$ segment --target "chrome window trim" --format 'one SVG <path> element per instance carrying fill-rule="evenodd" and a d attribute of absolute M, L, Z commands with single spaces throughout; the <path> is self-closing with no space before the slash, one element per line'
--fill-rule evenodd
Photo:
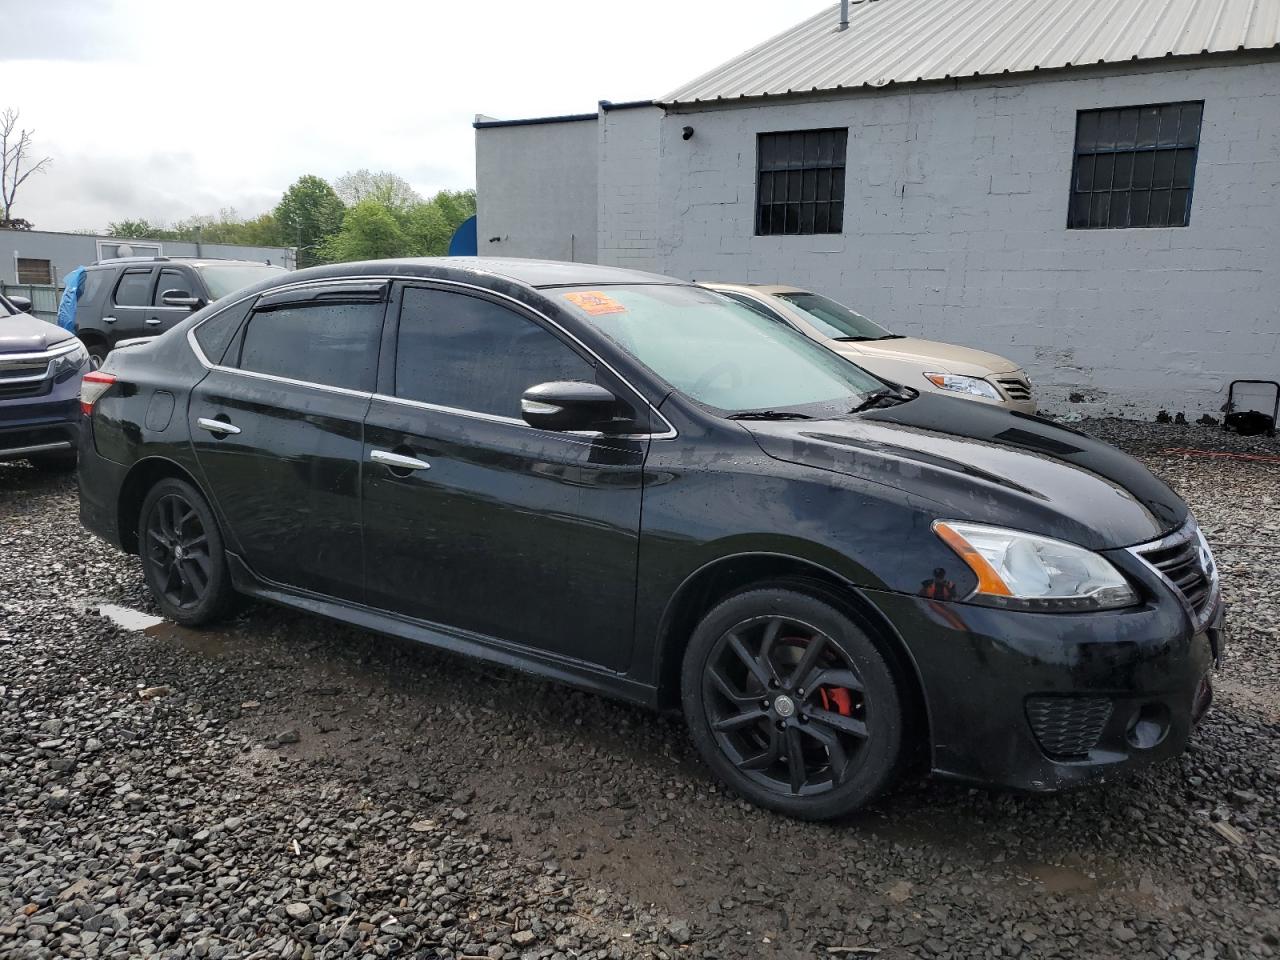
<path fill-rule="evenodd" d="M 534 427 L 522 419 L 452 407 L 376 393 L 371 398 L 378 401 L 473 419 L 516 426 L 551 437 L 587 439 L 634 440 L 671 439 L 677 436 L 673 427 L 670 436 L 649 433 L 631 434 L 612 434 L 601 431 L 555 431 Z"/>
<path fill-rule="evenodd" d="M 1150 571 L 1155 574 L 1172 593 L 1181 605 L 1197 631 L 1207 626 L 1216 614 L 1222 602 L 1219 573 L 1216 558 L 1212 559 L 1210 567 L 1205 572 L 1208 581 L 1209 597 L 1202 613 L 1198 614 L 1178 586 L 1146 557 L 1148 553 L 1201 540 L 1203 536 L 1193 516 L 1189 515 L 1183 526 L 1159 539 L 1124 548 Z"/>
<path fill-rule="evenodd" d="M 285 383 L 356 395 L 484 420 L 513 424 L 548 435 L 631 440 L 637 439 L 674 440 L 679 433 L 670 422 L 629 380 L 570 331 L 537 309 L 511 296 L 489 288 L 461 281 L 421 276 L 374 276 L 315 279 L 289 284 L 241 297 L 193 325 L 187 332 L 187 340 L 200 363 L 207 369 L 280 381 Z M 437 405 L 374 393 L 369 393 L 253 372 L 211 363 L 201 349 L 194 334 L 202 325 L 242 302 L 262 295 L 318 285 L 332 285 L 346 283 L 365 283 L 384 280 L 438 284 L 473 291 L 503 300 L 535 315 L 576 344 L 588 355 L 600 363 L 631 390 L 667 429 L 661 431 L 638 434 L 607 434 L 595 431 L 547 431 L 535 428 L 520 419 Z"/>

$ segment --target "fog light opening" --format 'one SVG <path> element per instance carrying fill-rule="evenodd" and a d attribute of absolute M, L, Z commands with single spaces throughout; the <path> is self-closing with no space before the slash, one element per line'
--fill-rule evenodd
<path fill-rule="evenodd" d="M 1126 733 L 1126 738 L 1130 745 L 1137 749 L 1148 750 L 1155 748 L 1166 738 L 1169 732 L 1169 711 L 1165 705 L 1158 703 L 1143 704 L 1130 721 Z"/>

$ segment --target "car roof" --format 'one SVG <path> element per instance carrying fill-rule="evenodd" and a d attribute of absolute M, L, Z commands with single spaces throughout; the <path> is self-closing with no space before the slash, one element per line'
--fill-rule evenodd
<path fill-rule="evenodd" d="M 778 284 L 739 283 L 711 281 L 700 281 L 699 285 L 712 289 L 766 295 L 785 294 L 808 293 L 805 289 L 789 285 Z"/>
<path fill-rule="evenodd" d="M 641 271 L 583 263 L 533 259 L 492 257 L 437 257 L 433 258 L 413 258 L 334 264 L 311 268 L 301 272 L 301 279 L 342 278 L 366 274 L 375 269 L 388 274 L 412 276 L 417 268 L 430 268 L 473 274 L 485 274 L 499 277 L 534 288 L 569 286 L 594 286 L 628 284 L 671 284 L 687 285 L 687 281 Z"/>

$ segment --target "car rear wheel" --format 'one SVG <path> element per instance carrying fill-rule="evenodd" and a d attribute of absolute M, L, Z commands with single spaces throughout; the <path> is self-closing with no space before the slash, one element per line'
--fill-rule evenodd
<path fill-rule="evenodd" d="M 235 596 L 225 558 L 222 538 L 212 511 L 204 497 L 190 484 L 175 477 L 159 481 L 148 493 L 140 511 L 138 542 L 147 584 L 165 616 L 183 625 L 196 626 L 215 621 L 231 611 Z"/>
<path fill-rule="evenodd" d="M 844 816 L 865 805 L 891 785 L 903 754 L 904 701 L 891 668 L 871 637 L 845 613 L 823 600 L 788 587 L 751 589 L 725 600 L 709 612 L 693 633 L 683 663 L 682 700 L 692 740 L 722 782 L 755 804 L 802 819 L 821 820 Z"/>
<path fill-rule="evenodd" d="M 109 348 L 104 344 L 96 341 L 92 341 L 86 344 L 86 349 L 89 355 L 89 370 L 97 370 L 101 367 L 109 352 Z"/>

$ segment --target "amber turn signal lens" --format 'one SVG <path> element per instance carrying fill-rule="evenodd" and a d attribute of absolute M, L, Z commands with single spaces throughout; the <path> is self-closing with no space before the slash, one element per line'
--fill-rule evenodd
<path fill-rule="evenodd" d="M 1012 592 L 990 563 L 962 536 L 944 522 L 939 521 L 934 524 L 934 530 L 941 539 L 958 554 L 978 579 L 977 593 L 996 596 L 1012 596 Z"/>

